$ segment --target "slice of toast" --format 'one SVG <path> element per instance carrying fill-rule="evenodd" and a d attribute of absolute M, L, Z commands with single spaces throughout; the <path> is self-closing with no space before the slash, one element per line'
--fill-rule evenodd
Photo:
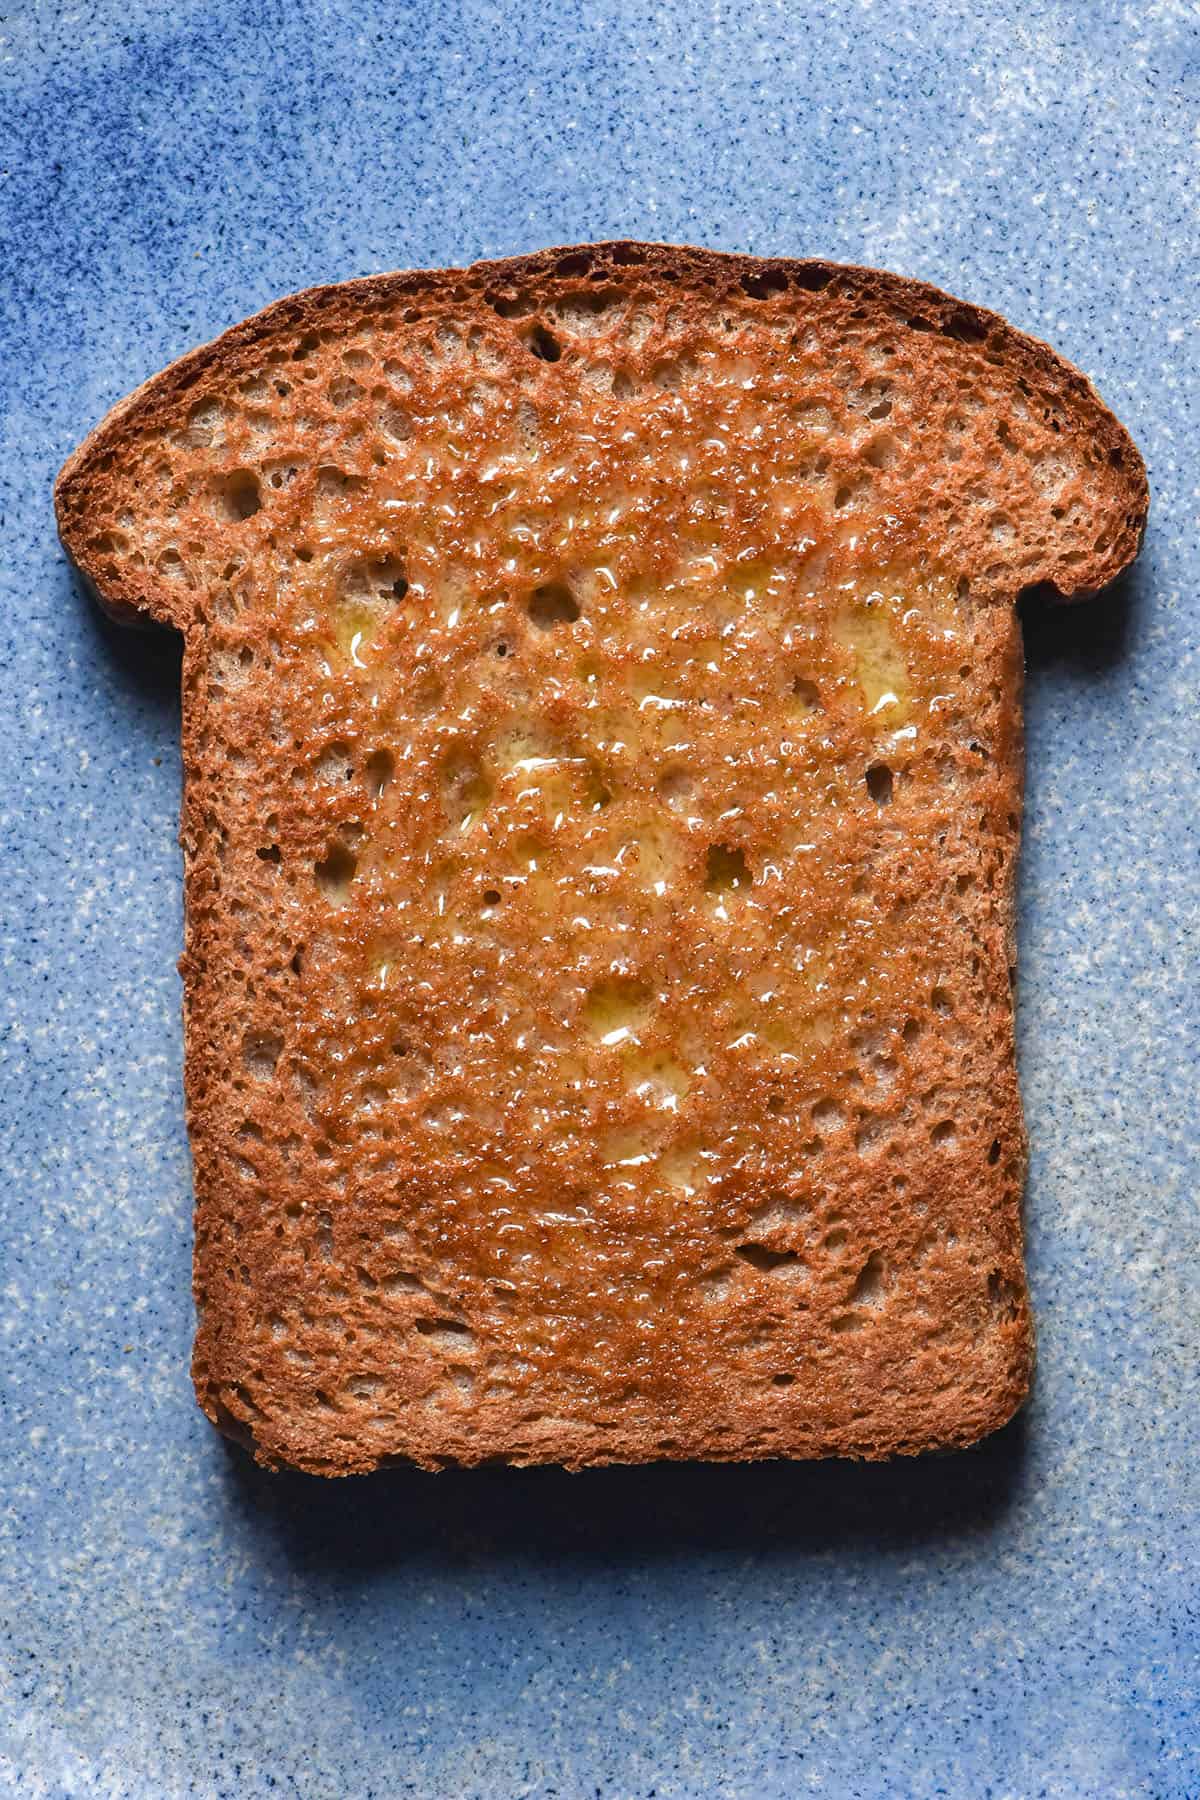
<path fill-rule="evenodd" d="M 1013 1043 L 1013 891 L 1022 785 L 1018 593 L 1043 583 L 1068 600 L 1092 594 L 1135 557 L 1147 512 L 1145 470 L 1129 438 L 1078 371 L 995 316 L 882 272 L 617 242 L 451 271 L 386 275 L 287 298 L 172 366 L 112 412 L 62 470 L 55 497 L 64 545 L 107 606 L 184 632 L 185 1083 L 196 1180 L 196 1387 L 205 1411 L 268 1463 L 339 1475 L 402 1456 L 422 1464 L 892 1454 L 968 1443 L 1006 1421 L 1027 1395 L 1032 1351 L 1019 1219 L 1025 1155 Z"/>

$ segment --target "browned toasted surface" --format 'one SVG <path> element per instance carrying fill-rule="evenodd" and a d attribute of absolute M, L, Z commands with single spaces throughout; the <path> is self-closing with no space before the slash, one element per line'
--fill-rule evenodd
<path fill-rule="evenodd" d="M 1096 590 L 1135 556 L 1147 494 L 1138 452 L 1079 374 L 993 316 L 879 273 L 615 244 L 448 272 L 383 277 L 295 296 L 172 367 L 113 413 L 64 468 L 56 495 L 63 541 L 108 605 L 185 631 L 186 1090 L 196 1177 L 197 1392 L 211 1418 L 252 1438 L 260 1459 L 340 1474 L 403 1455 L 423 1463 L 891 1453 L 970 1441 L 1008 1418 L 1027 1392 L 1032 1350 L 1019 1229 L 1024 1146 L 1011 1031 L 1012 901 L 1021 789 L 1019 589 L 1047 581 L 1069 598 Z"/>

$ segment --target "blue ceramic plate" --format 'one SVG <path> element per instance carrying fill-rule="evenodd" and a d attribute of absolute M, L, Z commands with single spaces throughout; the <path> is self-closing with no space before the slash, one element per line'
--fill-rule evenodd
<path fill-rule="evenodd" d="M 817 5 L 427 0 L 18 3 L 0 20 L 0 320 L 3 697 L 0 701 L 0 1212 L 3 1218 L 0 1783 L 21 1796 L 586 1797 L 1184 1796 L 1200 1794 L 1197 1675 L 1198 866 L 1197 205 L 1200 14 L 1175 0 L 1134 7 L 862 0 Z M 261 1474 L 210 1431 L 189 1389 L 189 1172 L 180 1093 L 177 653 L 169 642 L 110 630 L 74 586 L 54 537 L 49 488 L 60 461 L 111 402 L 186 348 L 289 289 L 356 274 L 621 234 L 885 264 L 998 308 L 1082 364 L 1132 430 L 1150 465 L 1155 507 L 1143 562 L 1117 593 L 1069 615 L 1028 619 L 1029 809 L 1020 898 L 1020 1053 L 1033 1150 L 1027 1213 L 1041 1368 L 1027 1417 L 976 1452 L 904 1466 L 390 1475 L 335 1485 Z"/>

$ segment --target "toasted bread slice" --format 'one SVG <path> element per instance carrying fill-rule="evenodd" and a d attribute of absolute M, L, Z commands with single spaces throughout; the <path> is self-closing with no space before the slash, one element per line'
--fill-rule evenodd
<path fill-rule="evenodd" d="M 270 1463 L 338 1475 L 402 1456 L 421 1464 L 884 1455 L 968 1443 L 1007 1420 L 1027 1394 L 1032 1351 L 1019 1219 L 1025 1154 L 1013 1045 L 1013 891 L 1022 785 L 1018 593 L 1040 583 L 1073 600 L 1104 586 L 1136 556 L 1148 500 L 1138 451 L 1080 373 L 997 317 L 886 273 L 622 243 L 316 289 L 278 303 L 162 373 L 113 412 L 64 467 L 55 495 L 64 545 L 107 606 L 184 632 L 185 1083 L 196 1180 L 196 1389 L 208 1415 Z"/>

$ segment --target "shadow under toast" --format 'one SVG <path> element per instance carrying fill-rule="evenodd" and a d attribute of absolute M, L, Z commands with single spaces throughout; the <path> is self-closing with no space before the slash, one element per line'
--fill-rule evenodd
<path fill-rule="evenodd" d="M 236 1444 L 222 1443 L 224 1494 L 243 1534 L 270 1536 L 297 1567 L 319 1567 L 328 1573 L 381 1571 L 409 1563 L 569 1558 L 573 1563 L 629 1564 L 694 1550 L 743 1557 L 783 1550 L 813 1555 L 844 1547 L 893 1552 L 999 1526 L 1025 1481 L 1029 1428 L 1024 1414 L 971 1450 L 878 1463 L 657 1464 L 593 1469 L 573 1474 L 558 1468 L 450 1470 L 435 1474 L 399 1468 L 338 1480 L 262 1470 Z"/>
<path fill-rule="evenodd" d="M 87 649 L 95 655 L 108 681 L 117 693 L 165 715 L 181 720 L 182 633 L 156 624 L 118 624 L 105 613 L 73 569 L 68 577 L 74 603 L 83 615 L 89 639 Z"/>
<path fill-rule="evenodd" d="M 1149 567 L 1143 557 L 1094 599 L 1068 604 L 1055 600 L 1043 587 L 1028 588 L 1018 599 L 1027 670 L 1032 674 L 1047 668 L 1083 675 L 1107 673 L 1126 656 L 1146 613 L 1149 588 Z"/>

